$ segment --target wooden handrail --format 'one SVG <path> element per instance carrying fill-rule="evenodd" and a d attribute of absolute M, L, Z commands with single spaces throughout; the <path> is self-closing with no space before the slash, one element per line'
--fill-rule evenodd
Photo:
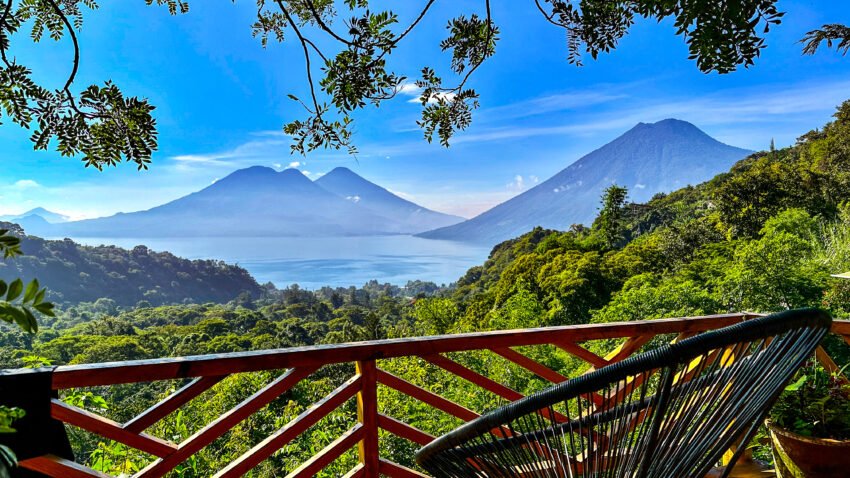
<path fill-rule="evenodd" d="M 134 478 L 162 477 L 324 366 L 335 364 L 351 364 L 357 369 L 354 376 L 278 430 L 250 448 L 214 475 L 219 478 L 242 476 L 328 415 L 356 397 L 358 416 L 355 424 L 330 444 L 289 472 L 291 476 L 312 476 L 353 447 L 358 449 L 359 463 L 347 473 L 346 477 L 425 477 L 422 473 L 379 457 L 380 430 L 420 446 L 434 440 L 434 436 L 380 410 L 378 390 L 381 386 L 397 396 L 423 403 L 466 422 L 477 418 L 484 410 L 472 410 L 421 386 L 379 367 L 379 361 L 405 357 L 428 362 L 454 376 L 506 400 L 522 398 L 522 394 L 456 360 L 455 352 L 484 351 L 553 384 L 570 378 L 522 353 L 522 347 L 546 345 L 556 347 L 587 364 L 591 369 L 624 360 L 661 335 L 675 335 L 674 341 L 760 316 L 751 312 L 618 323 L 594 324 L 423 337 L 198 356 L 56 367 L 52 372 L 53 390 L 177 379 L 194 379 L 123 425 L 54 398 L 51 415 L 56 419 L 155 456 Z M 144 432 L 234 373 L 280 370 L 278 377 L 178 445 Z M 57 478 L 66 476 L 104 478 L 108 475 L 49 454 L 20 462 L 23 467 Z M 622 339 L 619 346 L 605 355 L 592 352 L 581 343 L 604 339 Z M 850 344 L 850 321 L 835 321 L 832 330 Z M 637 383 L 626 381 L 608 400 L 621 401 Z M 558 413 L 542 409 L 541 414 L 559 422 L 567 418 Z M 833 361 L 820 349 L 816 357 L 829 366 Z M 510 429 L 493 429 L 494 434 L 510 435 Z M 0 375 L 28 373 L 27 371 L 0 371 Z M 603 398 L 595 394 L 592 399 L 597 402 Z"/>

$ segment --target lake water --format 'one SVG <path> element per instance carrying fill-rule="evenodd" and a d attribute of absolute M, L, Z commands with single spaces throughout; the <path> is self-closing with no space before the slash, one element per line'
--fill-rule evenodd
<path fill-rule="evenodd" d="M 304 288 L 315 289 L 324 286 L 360 286 L 373 279 L 402 286 L 409 280 L 433 281 L 438 284 L 448 284 L 457 280 L 472 266 L 483 264 L 491 248 L 457 242 L 423 239 L 411 236 L 396 235 L 390 236 L 300 238 L 284 237 L 232 238 L 72 238 L 78 242 L 88 245 L 106 244 L 129 248 L 142 244 L 155 251 L 168 251 L 187 259 L 217 259 L 245 267 L 261 284 L 270 281 L 280 288 L 295 283 Z"/>

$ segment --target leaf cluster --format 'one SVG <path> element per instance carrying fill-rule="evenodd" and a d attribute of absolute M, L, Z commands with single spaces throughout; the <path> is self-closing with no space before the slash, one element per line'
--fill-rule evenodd
<path fill-rule="evenodd" d="M 85 165 L 100 169 L 126 161 L 135 163 L 139 169 L 147 168 L 153 151 L 157 149 L 156 123 L 152 116 L 154 108 L 146 99 L 126 96 L 117 86 L 110 82 L 99 85 L 90 85 L 77 94 L 72 89 L 80 64 L 80 47 L 76 32 L 83 27 L 83 8 L 94 9 L 99 7 L 95 0 L 5 0 L 0 6 L 0 103 L 0 125 L 5 119 L 32 131 L 30 139 L 36 150 L 47 150 L 53 142 L 62 156 L 80 156 Z M 55 42 L 69 36 L 73 49 L 72 69 L 60 87 L 36 81 L 32 69 L 9 54 L 13 39 L 24 25 L 30 25 L 29 36 L 31 41 L 38 43 L 46 36 Z M 173 14 L 188 12 L 188 4 L 182 0 L 145 0 L 147 4 L 163 5 Z"/>

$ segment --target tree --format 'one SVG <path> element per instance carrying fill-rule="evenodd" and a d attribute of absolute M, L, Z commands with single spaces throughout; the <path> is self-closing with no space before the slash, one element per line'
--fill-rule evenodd
<path fill-rule="evenodd" d="M 625 239 L 624 212 L 625 203 L 628 193 L 627 188 L 615 185 L 612 185 L 605 189 L 602 198 L 602 207 L 598 216 L 594 223 L 594 227 L 598 230 L 606 246 L 611 249 L 616 248 L 621 246 Z"/>
<path fill-rule="evenodd" d="M 429 13 L 436 0 L 421 0 L 422 9 L 403 27 L 396 13 L 376 7 L 369 0 L 257 0 L 257 18 L 251 29 L 265 47 L 270 39 L 280 42 L 292 35 L 303 54 L 310 97 L 305 99 L 289 96 L 303 105 L 308 116 L 288 122 L 283 129 L 293 137 L 292 152 L 305 153 L 320 147 L 356 151 L 352 139 L 353 113 L 370 104 L 377 105 L 396 96 L 402 88 L 417 87 L 422 107 L 420 125 L 428 142 L 435 137 L 446 147 L 455 131 L 469 127 L 480 96 L 469 84 L 474 72 L 495 53 L 500 33 L 489 0 L 481 1 L 479 11 L 463 13 L 448 21 L 446 37 L 439 46 L 451 56 L 446 73 L 452 75 L 452 81 L 432 66 L 423 66 L 412 84 L 406 75 L 390 70 L 391 55 Z M 31 139 L 37 149 L 47 149 L 53 139 L 63 156 L 81 155 L 86 165 L 100 168 L 128 160 L 145 169 L 157 144 L 156 124 L 152 116 L 154 106 L 143 99 L 125 96 L 115 84 L 91 85 L 78 94 L 72 91 L 82 52 L 76 34 L 83 22 L 83 8 L 96 9 L 97 0 L 6 0 L 0 4 L 0 100 L 7 118 L 23 127 L 36 127 Z M 752 65 L 765 45 L 763 35 L 785 15 L 776 8 L 777 0 L 729 0 L 722 2 L 694 2 L 678 0 L 535 0 L 535 6 L 550 25 L 565 29 L 567 61 L 580 66 L 583 53 L 595 58 L 616 48 L 638 17 L 673 21 L 677 32 L 688 44 L 690 56 L 701 71 L 724 73 Z M 56 40 L 69 36 L 73 47 L 73 65 L 59 89 L 37 83 L 30 68 L 7 56 L 14 36 L 24 25 L 31 25 L 30 36 L 36 43 L 46 35 Z M 846 32 L 831 24 L 811 36 L 807 50 L 843 36 Z M 144 0 L 148 4 L 164 5 L 173 14 L 189 12 L 186 0 Z M 846 50 L 846 41 L 838 47 Z"/>

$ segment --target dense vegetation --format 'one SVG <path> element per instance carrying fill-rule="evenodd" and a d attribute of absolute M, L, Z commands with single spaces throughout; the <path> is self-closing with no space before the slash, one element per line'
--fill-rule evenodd
<path fill-rule="evenodd" d="M 371 283 L 362 288 L 308 290 L 265 288 L 256 300 L 245 294 L 224 304 L 192 304 L 123 308 L 109 298 L 66 306 L 35 336 L 5 328 L 0 336 L 0 363 L 5 366 L 94 362 L 244 350 L 465 331 L 630 320 L 742 310 L 771 311 L 807 306 L 824 306 L 839 318 L 850 318 L 850 282 L 830 278 L 830 274 L 850 270 L 850 210 L 845 192 L 850 191 L 850 104 L 840 106 L 833 122 L 804 136 L 792 147 L 755 154 L 707 183 L 658 196 L 646 204 L 627 203 L 627 191 L 614 185 L 606 192 L 599 215 L 592 227 L 575 226 L 569 231 L 536 230 L 497 246 L 483 265 L 471 269 L 450 290 L 415 282 L 403 288 Z M 179 477 L 208 476 L 296 415 L 354 373 L 350 366 L 327 367 L 179 467 Z M 271 379 L 271 372 L 231 376 L 151 431 L 180 441 Z M 161 383 L 72 391 L 64 399 L 120 420 L 128 419 L 180 384 Z M 501 400 L 417 359 L 383 360 L 381 367 L 476 410 L 490 409 Z M 274 476 L 297 465 L 350 427 L 357 415 L 351 401 L 260 466 L 254 476 Z M 83 461 L 112 473 L 139 469 L 148 459 L 117 445 L 75 431 L 72 437 Z M 379 392 L 381 412 L 404 419 L 436 435 L 457 426 L 455 419 L 381 388 Z M 545 383 L 494 355 L 482 352 L 457 354 L 456 360 L 523 393 L 539 390 Z M 523 351 L 565 375 L 581 374 L 588 366 L 557 349 L 539 347 Z M 385 436 L 381 455 L 409 466 L 414 445 Z M 356 459 L 352 451 L 325 471 L 329 476 L 346 472 Z M 841 366 L 848 362 L 847 349 L 831 338 L 826 345 Z M 604 341 L 584 345 L 603 354 L 617 344 Z M 101 290 L 110 296 L 108 281 Z"/>
<path fill-rule="evenodd" d="M 20 247 L 26 254 L 12 261 L 0 262 L 0 279 L 9 280 L 13 277 L 38 277 L 41 282 L 49 285 L 48 298 L 57 303 L 72 304 L 96 300 L 106 296 L 120 306 L 130 306 L 138 304 L 158 305 L 176 303 L 226 302 L 244 293 L 257 298 L 263 290 L 245 269 L 213 260 L 185 260 L 167 252 L 155 252 L 142 245 L 129 250 L 111 246 L 82 246 L 70 240 L 46 240 L 33 236 L 27 236 L 17 225 L 6 223 L 0 225 L 22 239 Z"/>

